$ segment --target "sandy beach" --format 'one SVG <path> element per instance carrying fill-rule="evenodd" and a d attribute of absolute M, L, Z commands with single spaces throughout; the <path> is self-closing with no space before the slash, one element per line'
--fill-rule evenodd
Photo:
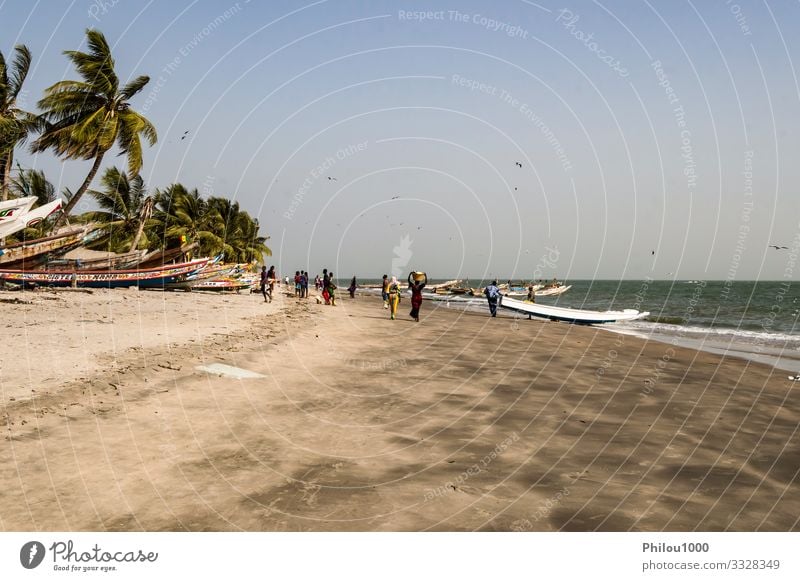
<path fill-rule="evenodd" d="M 770 366 L 617 334 L 602 329 L 457 312 L 424 302 L 420 324 L 407 319 L 408 299 L 400 305 L 401 320 L 391 321 L 375 297 L 341 298 L 336 308 L 282 296 L 267 305 L 260 296 L 124 291 L 2 292 L 4 339 L 0 348 L 0 389 L 4 434 L 0 455 L 0 529 L 7 531 L 307 531 L 324 530 L 411 531 L 650 531 L 673 530 L 784 531 L 800 529 L 800 462 L 798 385 Z"/>

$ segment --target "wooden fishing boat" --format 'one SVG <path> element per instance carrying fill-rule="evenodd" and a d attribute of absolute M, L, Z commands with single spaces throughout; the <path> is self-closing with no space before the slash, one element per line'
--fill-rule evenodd
<path fill-rule="evenodd" d="M 90 250 L 85 248 L 74 248 L 59 258 L 47 260 L 47 270 L 54 270 L 68 271 L 77 270 L 96 270 L 100 271 L 133 269 L 137 267 L 147 252 L 140 250 L 124 253 L 116 253 Z"/>
<path fill-rule="evenodd" d="M 47 237 L 0 246 L 0 268 L 23 269 L 34 267 L 44 263 L 52 256 L 62 254 L 71 250 L 86 242 L 88 236 L 92 230 L 91 225 L 82 228 L 70 229 Z"/>
<path fill-rule="evenodd" d="M 206 267 L 201 270 L 185 276 L 174 282 L 166 284 L 164 287 L 170 290 L 192 290 L 193 288 L 208 282 L 229 277 L 235 273 L 240 269 L 241 265 L 227 265 L 211 261 Z"/>
<path fill-rule="evenodd" d="M 250 280 L 246 279 L 224 278 L 223 279 L 205 280 L 196 285 L 191 287 L 193 291 L 235 292 L 251 288 L 253 284 Z"/>
<path fill-rule="evenodd" d="M 522 301 L 505 296 L 501 296 L 499 306 L 520 313 L 547 319 L 582 324 L 597 324 L 624 321 L 630 321 L 648 316 L 650 312 L 642 312 L 632 309 L 627 309 L 620 311 L 597 311 L 576 309 L 546 305 Z"/>
<path fill-rule="evenodd" d="M 178 281 L 183 277 L 199 271 L 208 264 L 211 259 L 205 258 L 181 264 L 169 265 L 148 269 L 117 270 L 101 271 L 88 271 L 74 270 L 70 271 L 0 270 L 0 281 L 8 282 L 28 286 L 66 287 L 73 286 L 85 288 L 126 288 L 130 287 L 149 288 L 163 288 L 167 284 Z"/>
<path fill-rule="evenodd" d="M 554 287 L 546 287 L 542 290 L 536 291 L 535 295 L 538 297 L 551 296 L 556 296 L 562 294 L 566 292 L 570 289 L 572 285 L 562 285 Z"/>
<path fill-rule="evenodd" d="M 182 247 L 165 250 L 156 250 L 146 254 L 138 264 L 138 268 L 152 268 L 161 266 L 173 261 L 181 259 L 185 255 L 199 247 L 198 242 L 192 242 L 180 246 Z"/>

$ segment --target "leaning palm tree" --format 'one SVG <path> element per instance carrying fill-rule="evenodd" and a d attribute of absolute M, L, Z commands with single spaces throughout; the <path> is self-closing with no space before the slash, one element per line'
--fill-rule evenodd
<path fill-rule="evenodd" d="M 64 208 L 58 224 L 64 221 L 89 187 L 99 168 L 105 154 L 116 144 L 120 149 L 120 155 L 127 155 L 129 175 L 134 176 L 142 168 L 142 135 L 152 147 L 157 141 L 157 131 L 146 118 L 132 109 L 128 101 L 149 83 L 149 76 L 139 76 L 120 89 L 110 48 L 103 34 L 96 30 L 88 29 L 86 33 L 88 41 L 88 52 L 68 51 L 64 53 L 73 63 L 83 81 L 66 80 L 58 82 L 45 90 L 45 96 L 37 103 L 42 112 L 43 132 L 32 146 L 33 153 L 51 149 L 65 159 L 95 160 L 87 177 Z"/>
<path fill-rule="evenodd" d="M 17 107 L 17 101 L 31 64 L 31 53 L 25 45 L 17 45 L 14 50 L 15 56 L 11 66 L 8 66 L 2 53 L 0 51 L 0 202 L 8 199 L 11 182 L 10 174 L 13 165 L 14 149 L 24 141 L 30 133 L 34 131 L 38 125 L 36 116 Z"/>
<path fill-rule="evenodd" d="M 89 194 L 94 198 L 101 210 L 88 213 L 87 217 L 98 224 L 103 233 L 91 244 L 92 248 L 118 252 L 136 251 L 142 241 L 147 246 L 147 236 L 142 237 L 143 227 L 149 205 L 146 187 L 141 176 L 137 175 L 129 179 L 125 172 L 114 166 L 106 170 L 101 179 L 102 190 L 89 190 Z"/>

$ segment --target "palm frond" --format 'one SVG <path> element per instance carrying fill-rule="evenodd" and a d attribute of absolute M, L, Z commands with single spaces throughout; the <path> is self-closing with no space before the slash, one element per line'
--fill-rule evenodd
<path fill-rule="evenodd" d="M 7 81 L 8 91 L 7 100 L 15 100 L 20 91 L 29 71 L 32 60 L 31 51 L 24 45 L 17 45 L 15 48 L 15 56 L 11 70 L 11 74 Z"/>

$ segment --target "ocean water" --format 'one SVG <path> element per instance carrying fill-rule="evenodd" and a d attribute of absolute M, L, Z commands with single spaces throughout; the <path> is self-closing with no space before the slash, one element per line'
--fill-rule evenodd
<path fill-rule="evenodd" d="M 800 284 L 789 281 L 684 281 L 630 280 L 622 281 L 602 280 L 569 280 L 564 283 L 573 287 L 558 297 L 537 297 L 537 302 L 573 308 L 597 310 L 617 310 L 632 308 L 651 313 L 645 319 L 629 322 L 602 325 L 608 330 L 712 352 L 738 356 L 772 365 L 780 369 L 800 373 Z M 438 297 L 431 297 L 444 307 L 489 312 L 482 297 Z M 487 281 L 471 281 L 467 286 L 482 287 Z M 364 279 L 361 284 L 375 283 L 379 280 Z"/>

